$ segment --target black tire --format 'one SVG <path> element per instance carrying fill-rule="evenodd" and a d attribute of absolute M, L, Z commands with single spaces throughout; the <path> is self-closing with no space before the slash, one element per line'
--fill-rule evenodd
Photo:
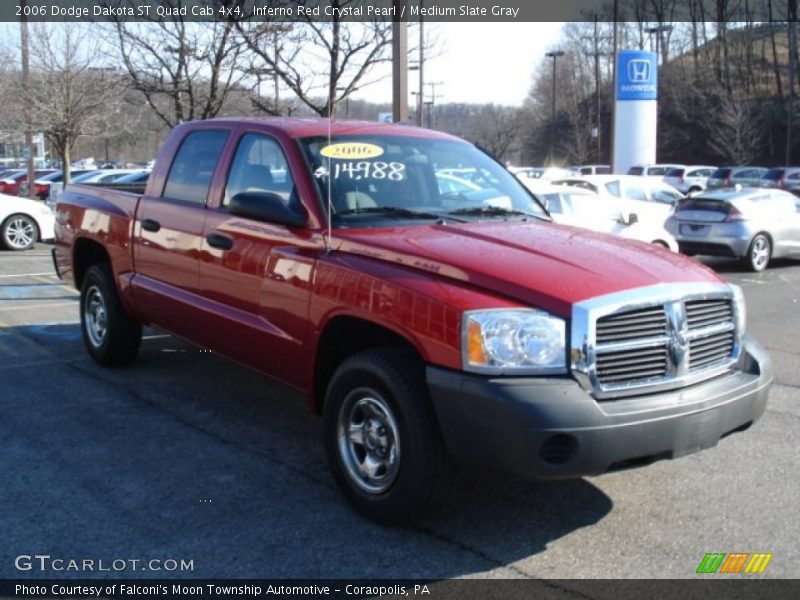
<path fill-rule="evenodd" d="M 749 246 L 745 260 L 747 267 L 754 272 L 759 272 L 766 269 L 771 259 L 772 253 L 772 246 L 769 237 L 762 233 L 758 233 L 752 240 Z"/>
<path fill-rule="evenodd" d="M 141 343 L 142 331 L 141 324 L 134 320 L 125 312 L 118 295 L 110 265 L 105 262 L 90 267 L 85 274 L 81 288 L 80 308 L 81 326 L 84 343 L 89 353 L 95 361 L 104 366 L 111 367 L 127 365 L 136 358 Z"/>
<path fill-rule="evenodd" d="M 39 237 L 38 225 L 34 219 L 28 215 L 24 214 L 13 214 L 4 221 L 1 227 L 2 242 L 5 248 L 14 251 L 20 251 L 32 248 Z"/>
<path fill-rule="evenodd" d="M 409 353 L 398 349 L 382 348 L 360 352 L 345 360 L 334 373 L 327 390 L 323 414 L 324 439 L 327 457 L 335 479 L 352 505 L 366 517 L 385 525 L 398 525 L 410 523 L 431 512 L 446 500 L 454 481 L 455 470 L 444 444 L 424 380 L 424 364 Z M 359 470 L 359 463 L 363 469 L 369 455 L 382 466 L 373 469 L 373 479 Z M 362 444 L 358 444 L 358 428 L 360 422 Z"/>

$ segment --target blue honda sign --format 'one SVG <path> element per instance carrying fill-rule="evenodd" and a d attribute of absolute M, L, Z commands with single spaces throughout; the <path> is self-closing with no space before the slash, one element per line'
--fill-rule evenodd
<path fill-rule="evenodd" d="M 645 51 L 620 51 L 617 57 L 617 87 L 616 94 L 617 100 L 657 100 L 657 54 Z"/>

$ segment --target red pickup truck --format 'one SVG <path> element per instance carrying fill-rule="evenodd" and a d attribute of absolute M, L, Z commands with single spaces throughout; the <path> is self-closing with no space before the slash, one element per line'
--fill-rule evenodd
<path fill-rule="evenodd" d="M 768 354 L 745 334 L 745 306 L 741 292 L 700 264 L 659 247 L 554 224 L 541 204 L 505 168 L 473 145 L 443 133 L 397 125 L 284 118 L 278 119 L 220 119 L 184 124 L 173 130 L 141 195 L 105 187 L 69 186 L 58 202 L 54 261 L 60 277 L 70 278 L 81 292 L 80 315 L 87 352 L 103 366 L 123 365 L 136 358 L 143 323 L 156 326 L 304 391 L 324 424 L 324 443 L 333 473 L 348 499 L 366 516 L 391 524 L 415 519 L 444 499 L 457 463 L 536 478 L 576 477 L 681 455 L 715 445 L 722 436 L 748 428 L 765 410 L 771 377 Z"/>

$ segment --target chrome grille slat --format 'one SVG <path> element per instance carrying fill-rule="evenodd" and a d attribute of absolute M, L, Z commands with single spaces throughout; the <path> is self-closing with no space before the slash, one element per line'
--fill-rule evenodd
<path fill-rule="evenodd" d="M 631 382 L 659 378 L 663 378 L 663 370 L 655 370 L 648 372 L 640 373 L 638 377 L 631 377 L 627 375 L 612 375 L 605 378 L 606 382 L 621 382 L 619 381 Z"/>

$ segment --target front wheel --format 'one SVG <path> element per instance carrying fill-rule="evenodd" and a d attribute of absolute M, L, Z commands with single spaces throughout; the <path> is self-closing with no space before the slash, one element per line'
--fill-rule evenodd
<path fill-rule="evenodd" d="M 747 265 L 753 272 L 760 272 L 767 268 L 771 258 L 772 249 L 770 240 L 765 234 L 757 234 L 753 239 L 748 249 L 748 253 L 746 259 Z"/>
<path fill-rule="evenodd" d="M 2 225 L 2 239 L 4 246 L 10 250 L 19 251 L 29 249 L 33 247 L 39 236 L 38 227 L 35 221 L 30 216 L 23 214 L 15 214 L 7 218 Z"/>
<path fill-rule="evenodd" d="M 94 265 L 87 270 L 81 289 L 80 315 L 82 332 L 85 345 L 89 353 L 95 361 L 104 366 L 121 366 L 129 363 L 135 359 L 141 342 L 142 332 L 141 325 L 127 314 L 119 299 L 110 266 L 106 263 Z"/>
<path fill-rule="evenodd" d="M 454 468 L 445 448 L 424 380 L 424 365 L 409 353 L 396 349 L 386 348 L 361 352 L 345 360 L 336 371 L 328 387 L 324 408 L 324 432 L 327 457 L 335 478 L 350 502 L 363 514 L 374 521 L 386 524 L 402 524 L 418 519 L 438 506 L 446 497 L 453 482 Z"/>

